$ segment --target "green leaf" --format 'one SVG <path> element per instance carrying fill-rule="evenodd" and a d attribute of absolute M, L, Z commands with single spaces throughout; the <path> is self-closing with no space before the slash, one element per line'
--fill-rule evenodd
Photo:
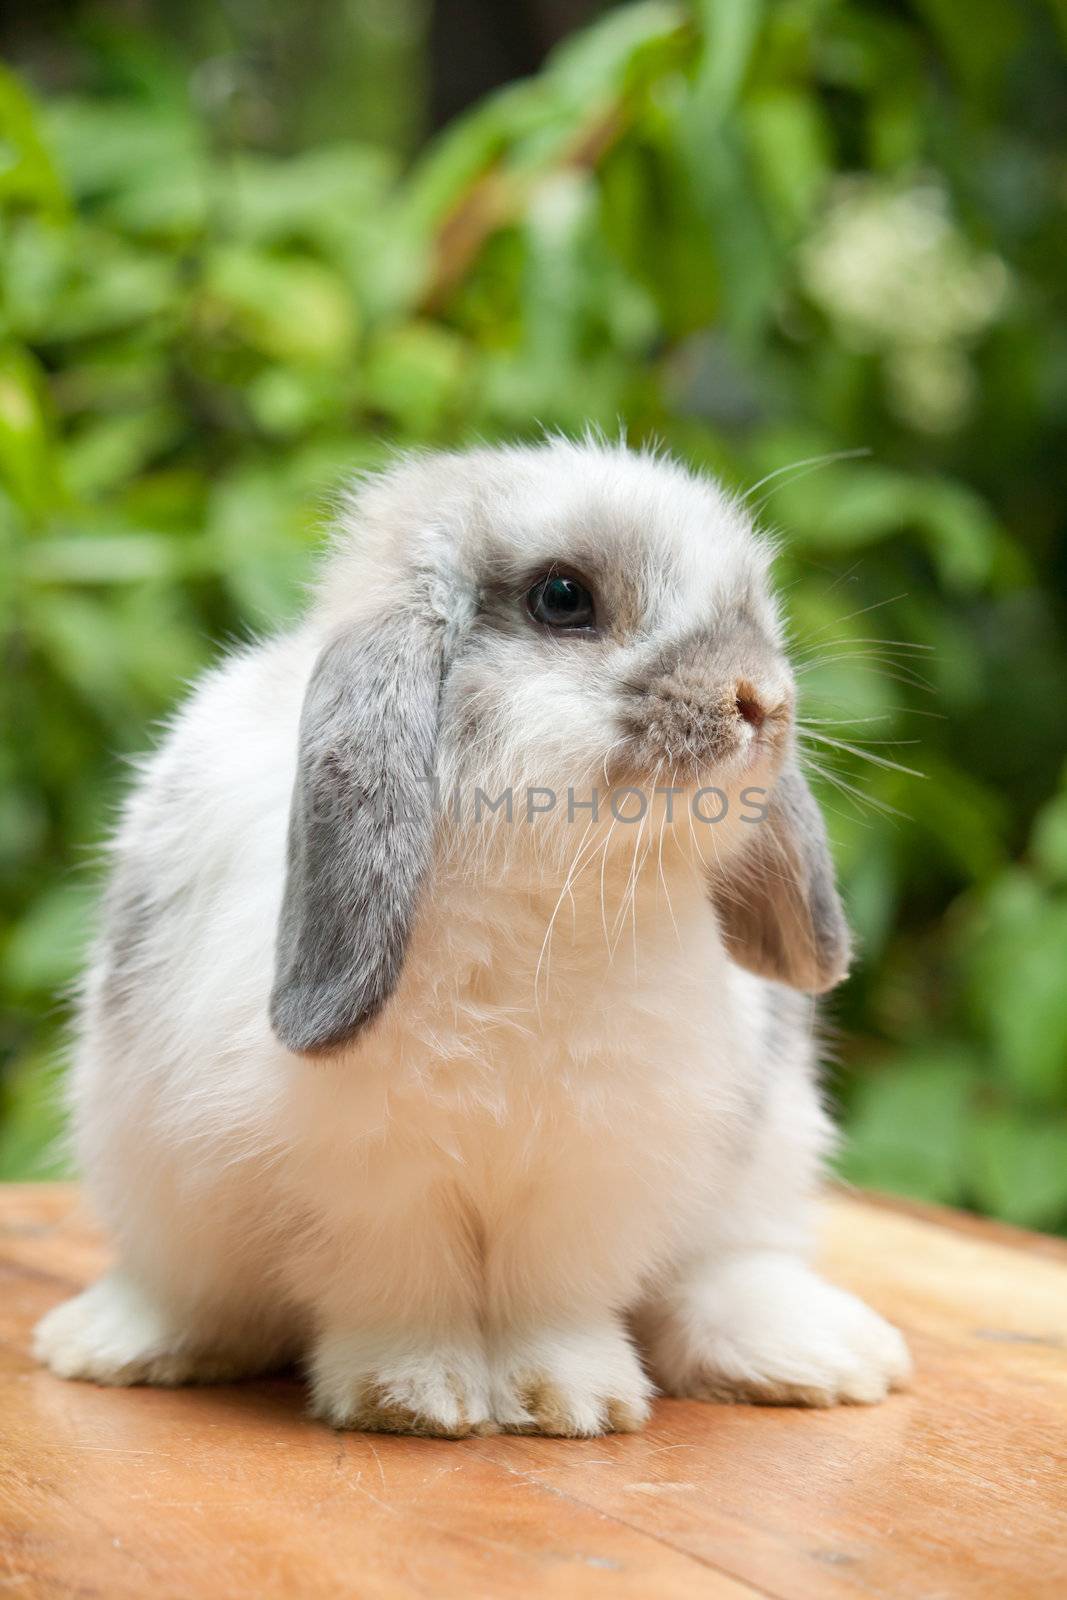
<path fill-rule="evenodd" d="M 841 865 L 849 921 L 865 966 L 876 962 L 885 948 L 899 904 L 898 872 L 894 853 L 885 839 L 873 837 L 869 819 L 843 817 L 840 798 L 828 784 L 823 791 L 824 806 L 832 808 L 828 821 L 836 857 Z M 841 849 L 842 834 L 848 836 L 849 849 Z"/>
<path fill-rule="evenodd" d="M 201 152 L 198 131 L 185 110 L 171 103 L 117 98 L 97 101 L 71 97 L 49 103 L 46 120 L 48 135 L 71 190 L 80 198 L 137 194 L 178 181 L 183 186 L 197 170 Z"/>
<path fill-rule="evenodd" d="M 177 263 L 132 247 L 99 230 L 80 229 L 73 238 L 70 280 L 40 335 L 41 343 L 50 346 L 70 341 L 113 334 L 165 314 L 173 315 L 180 304 L 179 285 L 180 277 Z"/>
<path fill-rule="evenodd" d="M 1062 1227 L 1067 1221 L 1067 1114 L 1050 1121 L 1029 1118 L 1018 1112 L 992 1110 L 980 1113 L 972 1125 L 970 1139 L 971 1153 L 970 1180 L 975 1198 L 983 1209 L 1019 1225 L 1035 1228 Z"/>
<path fill-rule="evenodd" d="M 0 963 L 3 981 L 19 994 L 38 993 L 52 997 L 74 977 L 81 963 L 91 933 L 92 911 L 97 893 L 88 881 L 59 880 L 39 897 L 31 909 L 14 928 L 3 945 Z"/>
<path fill-rule="evenodd" d="M 51 674 L 84 705 L 91 707 L 94 715 L 118 723 L 127 720 L 136 706 L 131 684 L 134 668 L 124 657 L 122 632 L 102 596 L 42 590 L 35 595 L 27 616 L 29 634 L 42 659 L 48 662 Z"/>
<path fill-rule="evenodd" d="M 205 288 L 199 315 L 209 323 L 222 317 L 251 345 L 274 358 L 338 365 L 350 358 L 358 327 L 356 308 L 342 280 L 326 266 L 307 257 L 271 255 L 236 244 L 216 251 L 210 258 L 205 275 Z"/>
<path fill-rule="evenodd" d="M 925 772 L 926 782 L 914 784 L 909 790 L 913 832 L 916 836 L 925 835 L 934 848 L 933 855 L 942 868 L 954 868 L 967 880 L 986 881 L 1007 864 L 1003 840 L 1005 829 L 1005 808 L 1001 797 L 967 773 L 960 771 L 938 754 L 921 751 L 913 757 Z"/>
<path fill-rule="evenodd" d="M 11 203 L 29 206 L 56 217 L 63 217 L 67 208 L 67 201 L 60 179 L 38 126 L 38 117 L 32 101 L 13 72 L 0 63 L 0 204 Z"/>
<path fill-rule="evenodd" d="M 970 951 L 970 987 L 973 1010 L 989 1030 L 1006 1084 L 1033 1101 L 1056 1105 L 1067 1093 L 1067 985 L 1064 980 L 1067 945 L 1067 897 L 1047 894 L 1036 880 L 1017 869 L 1002 875 L 982 900 L 983 923 Z"/>
<path fill-rule="evenodd" d="M 845 1176 L 856 1183 L 939 1202 L 957 1202 L 963 1197 L 967 1175 L 967 1132 L 976 1067 L 975 1059 L 960 1047 L 934 1046 L 917 1051 L 907 1060 L 884 1064 L 875 1075 L 861 1079 L 847 1130 L 847 1141 L 839 1166 Z"/>
<path fill-rule="evenodd" d="M 995 90 L 1010 63 L 1022 37 L 1024 25 L 1021 14 L 1013 7 L 1002 4 L 1000 0 L 970 0 L 963 7 L 950 0 L 916 0 L 917 9 L 927 16 L 942 42 L 951 63 L 969 90 L 976 95 L 984 95 Z"/>
<path fill-rule="evenodd" d="M 384 333 L 368 347 L 364 374 L 363 403 L 392 417 L 410 438 L 433 438 L 440 435 L 450 415 L 460 406 L 469 365 L 463 342 L 448 330 L 428 322 L 412 321 Z"/>
<path fill-rule="evenodd" d="M 767 219 L 757 199 L 757 187 L 749 170 L 747 153 L 738 130 L 728 123 L 721 125 L 717 105 L 694 92 L 679 99 L 676 110 L 676 148 L 695 215 L 694 225 L 703 231 L 715 268 L 724 324 L 740 342 L 751 343 L 759 337 L 770 316 L 781 269 L 779 253 Z"/>
<path fill-rule="evenodd" d="M 68 488 L 74 496 L 91 497 L 127 481 L 163 452 L 179 435 L 183 425 L 181 412 L 173 405 L 157 404 L 135 412 L 106 417 L 88 426 L 67 441 L 64 455 Z"/>
<path fill-rule="evenodd" d="M 31 581 L 42 584 L 69 585 L 111 585 L 172 578 L 187 565 L 187 556 L 162 535 L 143 532 L 117 531 L 106 535 L 89 532 L 52 535 L 38 540 L 26 551 L 24 570 Z"/>
<path fill-rule="evenodd" d="M 207 541 L 241 618 L 260 628 L 266 620 L 273 622 L 291 612 L 308 571 L 308 553 L 295 538 L 293 524 L 297 501 L 276 472 L 249 465 L 234 472 L 218 484 L 210 497 L 207 518 Z"/>
<path fill-rule="evenodd" d="M 44 1036 L 45 1040 L 16 1061 L 14 1068 L 6 1073 L 0 1085 L 0 1182 L 58 1180 L 72 1177 L 71 1162 L 63 1141 L 65 1118 L 63 1109 L 62 1080 L 58 1066 L 62 1053 L 59 1042 L 50 1031 Z"/>
<path fill-rule="evenodd" d="M 817 102 L 808 94 L 782 89 L 770 89 L 750 95 L 744 113 L 747 142 L 757 180 L 780 226 L 789 237 L 798 236 L 807 225 L 823 197 L 831 174 L 829 133 Z"/>
<path fill-rule="evenodd" d="M 737 99 L 760 33 L 764 10 L 762 0 L 698 0 L 698 12 L 703 28 L 704 44 L 696 81 L 696 92 L 714 120 L 721 122 Z"/>
<path fill-rule="evenodd" d="M 1000 529 L 982 498 L 962 484 L 939 478 L 915 476 L 870 462 L 829 464 L 820 471 L 785 479 L 776 493 L 776 515 L 786 526 L 798 533 L 813 550 L 857 550 L 910 532 L 922 537 L 948 588 L 965 592 L 974 590 L 990 577 Z"/>
<path fill-rule="evenodd" d="M 396 175 L 394 164 L 383 151 L 357 143 L 311 149 L 283 162 L 244 151 L 235 160 L 225 180 L 223 202 L 235 234 L 247 243 L 333 242 L 349 235 L 350 228 L 388 201 Z"/>
<path fill-rule="evenodd" d="M 55 470 L 44 386 L 39 368 L 30 353 L 16 346 L 0 349 L 0 480 L 14 500 L 29 514 L 37 515 L 56 498 Z"/>
<path fill-rule="evenodd" d="M 632 91 L 636 73 L 662 67 L 679 59 L 686 13 L 681 5 L 665 0 L 639 0 L 612 10 L 585 29 L 561 43 L 550 53 L 544 77 L 551 89 L 565 96 L 573 108 L 586 108 L 600 100 Z"/>
<path fill-rule="evenodd" d="M 535 81 L 510 85 L 492 95 L 449 127 L 438 140 L 432 143 L 415 166 L 406 185 L 401 208 L 402 225 L 413 240 L 424 238 L 504 151 L 509 142 L 535 126 L 542 126 L 551 115 L 550 103 L 541 84 Z"/>
<path fill-rule="evenodd" d="M 1053 883 L 1067 886 L 1067 790 L 1054 798 L 1040 811 L 1035 822 L 1031 845 L 1035 861 L 1048 880 Z"/>

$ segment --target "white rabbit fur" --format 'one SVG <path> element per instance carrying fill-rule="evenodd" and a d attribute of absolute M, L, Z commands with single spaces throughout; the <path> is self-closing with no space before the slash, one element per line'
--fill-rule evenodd
<path fill-rule="evenodd" d="M 36 1349 L 58 1374 L 117 1384 L 204 1381 L 304 1360 L 316 1412 L 337 1425 L 456 1435 L 502 1428 L 576 1435 L 641 1426 L 655 1385 L 675 1394 L 813 1403 L 878 1400 L 908 1374 L 900 1334 L 807 1266 L 815 1194 L 830 1135 L 816 1084 L 812 998 L 773 979 L 774 959 L 723 940 L 758 827 L 696 825 L 685 802 L 668 821 L 661 797 L 640 825 L 566 814 L 439 818 L 401 969 L 324 1059 L 280 1044 L 269 1019 L 303 700 L 325 644 L 408 608 L 432 634 L 443 665 L 435 775 L 447 795 L 542 784 L 588 797 L 623 749 L 639 751 L 623 782 L 718 783 L 734 802 L 742 784 L 774 786 L 792 758 L 792 684 L 766 579 L 770 556 L 737 503 L 669 461 L 595 442 L 409 458 L 352 494 L 305 620 L 295 631 L 235 653 L 204 679 L 142 771 L 113 844 L 114 878 L 83 999 L 71 1094 L 78 1160 L 119 1253 L 116 1270 L 42 1321 Z M 676 642 L 730 633 L 738 613 L 763 644 L 741 673 L 778 720 L 766 737 L 732 712 L 727 749 L 708 723 L 682 723 L 687 752 L 671 749 L 663 728 L 678 681 Z M 606 638 L 544 638 L 511 600 L 514 576 L 559 564 L 597 573 L 614 620 Z M 845 969 L 840 929 L 830 929 L 825 969 L 805 987 L 828 987 Z M 406 728 L 418 712 L 390 705 Z M 708 874 L 723 885 L 715 913 Z M 660 693 L 643 725 L 640 703 Z"/>

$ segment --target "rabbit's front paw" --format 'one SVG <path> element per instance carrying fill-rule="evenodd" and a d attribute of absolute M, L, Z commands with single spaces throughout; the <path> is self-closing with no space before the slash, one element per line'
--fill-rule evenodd
<path fill-rule="evenodd" d="M 678 1305 L 663 1314 L 649 1343 L 653 1369 L 666 1392 L 678 1396 L 711 1400 L 824 1407 L 842 1403 L 873 1404 L 905 1385 L 911 1373 L 910 1357 L 901 1334 L 856 1297 L 824 1281 L 797 1259 L 767 1253 L 736 1257 L 719 1265 L 685 1291 Z"/>
<path fill-rule="evenodd" d="M 553 1330 L 502 1338 L 493 1363 L 493 1414 L 497 1424 L 507 1432 L 579 1437 L 640 1430 L 648 1419 L 653 1389 L 626 1334 L 617 1325 L 610 1325 L 588 1331 L 579 1329 Z"/>
<path fill-rule="evenodd" d="M 188 1384 L 221 1382 L 256 1369 L 261 1364 L 210 1346 L 199 1347 L 186 1331 L 175 1328 L 154 1302 L 126 1277 L 118 1274 L 105 1277 L 81 1294 L 55 1307 L 41 1319 L 34 1332 L 33 1348 L 36 1358 L 62 1378 L 88 1380 L 108 1386 L 155 1385 L 168 1387 Z"/>
<path fill-rule="evenodd" d="M 313 1412 L 335 1427 L 359 1431 L 411 1434 L 451 1438 L 498 1432 L 489 1409 L 487 1371 L 481 1351 L 473 1344 L 428 1342 L 424 1345 L 402 1336 L 395 1339 L 346 1332 L 324 1335 L 313 1354 L 310 1371 Z"/>

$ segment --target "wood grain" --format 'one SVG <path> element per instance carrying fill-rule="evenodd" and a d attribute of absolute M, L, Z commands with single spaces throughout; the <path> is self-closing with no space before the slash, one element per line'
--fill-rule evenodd
<path fill-rule="evenodd" d="M 37 1315 L 98 1272 L 105 1254 L 69 1188 L 29 1185 L 0 1190 L 0 1585 L 21 1597 L 100 1596 L 110 1600 L 216 1597 L 503 1597 L 550 1596 L 733 1600 L 763 1594 L 785 1599 L 1062 1600 L 1067 1593 L 1067 1255 L 1028 1236 L 839 1195 L 829 1201 L 824 1254 L 827 1270 L 905 1328 L 920 1365 L 915 1389 L 880 1406 L 813 1413 L 662 1401 L 646 1434 L 583 1442 L 511 1437 L 452 1442 L 336 1434 L 303 1418 L 301 1387 L 290 1380 L 190 1391 L 107 1391 L 57 1380 L 30 1362 L 27 1335 Z"/>

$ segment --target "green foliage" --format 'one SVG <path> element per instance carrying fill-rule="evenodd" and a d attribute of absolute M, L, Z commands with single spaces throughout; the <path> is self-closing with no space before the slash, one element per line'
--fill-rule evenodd
<path fill-rule="evenodd" d="M 738 488 L 782 538 L 780 565 L 804 692 L 811 766 L 822 786 L 864 960 L 838 1002 L 840 1061 L 833 1080 L 851 1131 L 843 1168 L 854 1179 L 1067 1230 L 1067 715 L 1061 472 L 1067 411 L 1067 312 L 1058 293 L 1066 251 L 1062 7 L 925 0 L 906 11 L 863 0 L 699 1 L 617 7 L 557 51 L 537 78 L 494 94 L 405 165 L 410 114 L 353 141 L 298 82 L 266 137 L 192 46 L 100 26 L 69 41 L 71 88 L 35 97 L 7 71 L 0 76 L 0 579 L 5 664 L 0 833 L 6 926 L 0 946 L 6 1105 L 0 1172 L 44 1172 L 56 1124 L 49 1088 L 62 1022 L 54 997 L 75 974 L 90 918 L 92 863 L 134 751 L 221 642 L 293 614 L 331 491 L 346 473 L 381 462 L 391 447 L 623 424 L 633 442 L 655 437 Z M 394 50 L 398 70 L 419 76 L 411 42 Z"/>

